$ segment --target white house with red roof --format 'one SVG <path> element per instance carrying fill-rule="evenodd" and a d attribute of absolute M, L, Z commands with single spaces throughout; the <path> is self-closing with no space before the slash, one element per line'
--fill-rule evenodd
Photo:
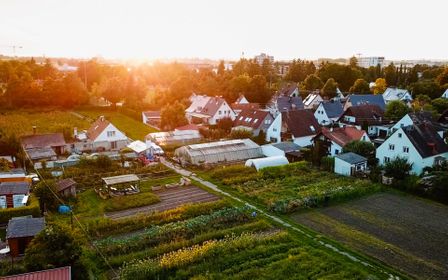
<path fill-rule="evenodd" d="M 102 116 L 100 116 L 91 126 L 88 130 L 80 133 L 78 133 L 77 129 L 74 130 L 74 135 L 77 140 L 73 145 L 74 149 L 82 152 L 85 151 L 117 151 L 127 146 L 129 142 L 128 137 L 111 123 Z"/>
<path fill-rule="evenodd" d="M 360 141 L 371 142 L 365 130 L 360 130 L 354 127 L 347 126 L 347 127 L 328 128 L 324 127 L 321 130 L 313 139 L 314 144 L 319 141 L 324 144 L 327 150 L 327 155 L 334 156 L 341 153 L 344 146 L 353 141 Z"/>
<path fill-rule="evenodd" d="M 276 143 L 281 141 L 281 114 L 278 114 L 275 118 L 268 110 L 258 110 L 246 109 L 241 112 L 234 121 L 234 125 L 233 130 L 240 129 L 248 130 L 252 132 L 253 136 L 258 136 L 262 130 L 266 135 L 265 140 L 269 142 L 274 142 Z"/>
<path fill-rule="evenodd" d="M 229 118 L 233 121 L 236 117 L 235 113 L 225 99 L 221 97 L 213 97 L 201 95 L 193 95 L 190 99 L 192 102 L 190 106 L 186 110 L 186 116 L 190 123 L 203 123 L 211 125 L 217 124 L 220 120 L 225 118 Z"/>

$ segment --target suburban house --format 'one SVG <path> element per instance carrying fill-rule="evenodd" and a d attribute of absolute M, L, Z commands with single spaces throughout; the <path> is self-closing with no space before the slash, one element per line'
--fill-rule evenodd
<path fill-rule="evenodd" d="M 396 101 L 397 100 L 402 101 L 408 105 L 410 106 L 413 99 L 412 96 L 408 90 L 404 89 L 403 89 L 388 87 L 382 95 L 386 104 L 392 101 Z"/>
<path fill-rule="evenodd" d="M 339 101 L 329 100 L 331 101 L 325 101 L 321 102 L 314 113 L 314 115 L 316 119 L 320 125 L 327 125 L 335 123 L 340 117 L 343 113 L 343 106 L 341 102 Z"/>
<path fill-rule="evenodd" d="M 5 208 L 15 208 L 25 206 L 28 200 L 29 195 L 30 191 L 30 183 L 24 181 L 22 182 L 4 182 L 0 183 L 0 209 Z"/>
<path fill-rule="evenodd" d="M 314 109 L 318 107 L 319 105 L 323 100 L 323 98 L 317 93 L 311 93 L 303 100 L 304 108 L 307 109 Z"/>
<path fill-rule="evenodd" d="M 45 270 L 30 272 L 22 274 L 12 275 L 3 277 L 2 279 L 5 280 L 70 280 L 72 279 L 71 274 L 71 268 L 70 266 L 66 266 L 64 267 L 56 268 Z"/>
<path fill-rule="evenodd" d="M 320 127 L 312 112 L 308 110 L 295 110 L 291 111 L 282 113 L 282 141 L 288 141 L 292 140 L 296 144 L 302 147 L 312 145 L 312 139 L 319 131 Z"/>
<path fill-rule="evenodd" d="M 25 216 L 21 217 L 16 217 L 9 220 L 8 225 L 6 231 L 6 239 L 8 244 L 10 248 L 10 253 L 11 257 L 17 257 L 23 255 L 28 245 L 35 236 L 43 230 L 45 226 L 45 222 L 44 218 L 34 218 L 30 216 Z"/>
<path fill-rule="evenodd" d="M 313 138 L 314 145 L 317 145 L 317 141 L 318 142 L 322 143 L 323 147 L 327 152 L 327 155 L 334 156 L 341 153 L 344 146 L 353 141 L 362 141 L 371 142 L 367 134 L 364 130 L 360 130 L 354 127 L 347 126 L 345 127 L 331 128 L 327 128 L 323 127 L 319 133 Z"/>
<path fill-rule="evenodd" d="M 335 156 L 334 168 L 334 172 L 346 176 L 352 176 L 358 174 L 356 173 L 361 173 L 367 170 L 367 158 L 364 157 L 352 152 L 347 153 L 339 154 Z"/>
<path fill-rule="evenodd" d="M 281 96 L 296 97 L 300 96 L 299 88 L 298 88 L 297 84 L 289 84 L 285 86 L 280 90 L 278 91 L 277 95 Z"/>
<path fill-rule="evenodd" d="M 199 131 L 199 127 L 194 124 L 189 124 L 184 126 L 176 128 L 174 131 L 166 132 L 161 132 L 151 133 L 146 136 L 145 139 L 154 143 L 158 145 L 166 146 L 167 145 L 181 145 L 197 143 L 201 141 L 202 137 Z"/>
<path fill-rule="evenodd" d="M 350 107 L 354 106 L 367 105 L 376 105 L 380 107 L 384 112 L 385 108 L 385 102 L 383 96 L 384 95 L 378 94 L 379 95 L 367 94 L 352 94 L 348 96 L 347 95 L 346 101 L 344 105 L 344 111 L 345 111 Z"/>
<path fill-rule="evenodd" d="M 69 150 L 66 142 L 62 133 L 52 133 L 50 134 L 37 134 L 22 136 L 21 139 L 22 146 L 24 150 L 32 161 L 34 162 L 42 160 L 56 160 L 58 156 L 59 156 Z"/>
<path fill-rule="evenodd" d="M 383 144 L 378 147 L 376 151 L 376 156 L 378 159 L 380 164 L 382 165 L 398 157 L 406 158 L 410 164 L 412 162 L 412 173 L 417 175 L 421 174 L 424 168 L 440 164 L 448 159 L 448 146 L 443 140 L 434 128 L 432 124 L 428 122 L 422 122 L 424 123 L 414 124 L 409 126 L 401 127 L 385 140 Z"/>
<path fill-rule="evenodd" d="M 146 112 L 142 112 L 142 119 L 144 124 L 158 128 L 160 127 L 161 119 L 161 115 L 160 111 L 144 111 Z"/>
<path fill-rule="evenodd" d="M 191 96 L 192 103 L 186 110 L 186 116 L 190 123 L 197 123 L 195 124 L 203 123 L 211 125 L 215 125 L 222 119 L 226 118 L 230 118 L 232 121 L 235 120 L 236 114 L 225 100 L 221 97 L 214 97 L 198 95 Z"/>
<path fill-rule="evenodd" d="M 100 116 L 91 126 L 88 130 L 80 133 L 79 134 L 76 128 L 74 130 L 74 137 L 78 140 L 72 144 L 72 149 L 73 149 L 79 152 L 90 151 L 117 151 L 125 147 L 128 143 L 128 137 L 111 123 L 102 116 Z"/>
<path fill-rule="evenodd" d="M 265 140 L 269 142 L 280 142 L 281 134 L 281 114 L 278 114 L 275 118 L 269 111 L 263 110 L 243 110 L 237 117 L 234 122 L 233 130 L 243 129 L 246 130 L 251 131 L 253 136 L 258 136 L 262 130 L 265 134 Z"/>
<path fill-rule="evenodd" d="M 244 95 L 240 95 L 237 100 L 233 103 L 232 102 L 231 106 L 232 109 L 235 113 L 237 117 L 243 110 L 251 109 L 249 110 L 255 110 L 260 109 L 260 107 L 258 103 L 251 103 L 246 99 Z"/>
<path fill-rule="evenodd" d="M 77 183 L 71 178 L 65 178 L 67 179 L 62 179 L 56 182 L 57 191 L 61 196 L 66 197 L 76 197 L 76 187 Z"/>
<path fill-rule="evenodd" d="M 300 95 L 299 96 L 299 91 L 297 85 L 293 84 L 294 85 L 289 85 L 283 88 L 272 98 L 270 103 L 268 107 L 272 114 L 276 114 L 279 112 L 287 112 L 285 111 L 304 109 L 303 101 Z"/>
<path fill-rule="evenodd" d="M 431 124 L 440 136 L 441 137 L 443 138 L 446 131 L 448 131 L 448 125 L 446 124 L 440 123 L 434 120 L 431 112 L 425 111 L 422 111 L 418 112 L 412 112 L 407 114 L 395 124 L 391 127 L 391 131 L 390 132 L 392 133 L 398 130 L 399 128 L 404 127 L 411 125 L 427 122 L 431 123 Z"/>
<path fill-rule="evenodd" d="M 384 119 L 384 112 L 379 106 L 375 105 L 361 105 L 350 107 L 342 114 L 338 121 L 341 127 L 349 126 L 353 126 L 358 129 L 362 129 L 366 130 L 369 136 L 384 136 L 384 139 L 389 131 L 389 127 L 382 128 L 383 125 L 391 123 Z"/>

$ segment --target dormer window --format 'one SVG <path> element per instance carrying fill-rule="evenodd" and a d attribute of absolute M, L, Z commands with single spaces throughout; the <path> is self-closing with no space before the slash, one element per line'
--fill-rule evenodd
<path fill-rule="evenodd" d="M 312 132 L 315 132 L 315 130 L 314 126 L 311 125 L 310 128 Z"/>
<path fill-rule="evenodd" d="M 115 131 L 107 131 L 107 137 L 114 137 L 115 135 Z"/>

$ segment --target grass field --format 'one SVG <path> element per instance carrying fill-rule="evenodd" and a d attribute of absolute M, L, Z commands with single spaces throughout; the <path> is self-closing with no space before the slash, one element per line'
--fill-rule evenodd
<path fill-rule="evenodd" d="M 51 111 L 43 112 L 20 110 L 16 110 L 14 111 L 9 111 L 0 113 L 0 127 L 7 135 L 14 134 L 17 136 L 25 135 L 34 133 L 32 127 L 36 126 L 38 133 L 47 133 L 62 132 L 64 128 L 72 132 L 74 127 L 81 129 L 87 129 L 90 124 L 87 120 L 80 119 L 67 111 Z"/>
<path fill-rule="evenodd" d="M 144 124 L 140 121 L 138 121 L 119 112 L 115 111 L 96 109 L 98 110 L 77 110 L 76 112 L 91 119 L 96 120 L 99 116 L 103 115 L 108 120 L 113 123 L 116 127 L 122 131 L 129 137 L 134 140 L 143 140 L 148 133 L 157 132 L 157 130 Z"/>
<path fill-rule="evenodd" d="M 252 217 L 247 209 L 219 201 L 210 203 L 182 207 L 182 213 L 172 209 L 167 214 L 159 213 L 153 214 L 165 217 L 154 218 L 152 225 L 133 232 L 118 235 L 106 236 L 96 241 L 97 246 L 105 256 L 110 264 L 120 275 L 120 279 L 281 279 L 316 279 L 387 279 L 388 275 L 372 271 L 367 267 L 340 256 L 323 250 L 285 231 L 278 229 L 262 218 Z M 113 275 L 110 270 L 107 275 Z M 130 223 L 137 223 L 135 219 Z"/>
<path fill-rule="evenodd" d="M 151 187 L 155 185 L 179 182 L 180 176 L 173 176 L 173 177 L 162 179 L 154 179 L 141 182 L 140 187 L 140 193 L 132 195 L 111 198 L 105 200 L 99 197 L 99 196 L 93 189 L 89 189 L 79 194 L 77 205 L 75 212 L 79 217 L 84 218 L 95 217 L 104 215 L 104 212 L 117 211 L 149 205 L 159 202 L 161 200 L 152 192 Z"/>
<path fill-rule="evenodd" d="M 407 274 L 419 279 L 448 279 L 448 207 L 443 205 L 410 196 L 388 193 L 379 193 L 354 201 L 330 207 L 291 215 L 294 220 L 343 243 L 363 253 L 374 257 L 386 263 Z"/>
<path fill-rule="evenodd" d="M 216 181 L 225 189 L 231 191 L 265 206 L 271 211 L 281 213 L 289 213 L 303 209 L 325 206 L 330 203 L 344 201 L 357 197 L 381 190 L 381 186 L 374 184 L 367 180 L 356 179 L 318 170 L 311 167 L 307 162 L 300 162 L 282 166 L 262 169 L 259 173 L 254 169 L 241 166 L 234 166 L 214 169 L 209 176 Z"/>

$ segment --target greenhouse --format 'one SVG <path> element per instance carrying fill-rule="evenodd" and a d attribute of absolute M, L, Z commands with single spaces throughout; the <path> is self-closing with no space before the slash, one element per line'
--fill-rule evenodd
<path fill-rule="evenodd" d="M 231 140 L 189 145 L 181 147 L 175 150 L 175 155 L 182 164 L 191 164 L 195 165 L 208 164 L 213 164 L 223 162 L 232 162 L 241 161 L 253 158 L 257 158 L 263 156 L 261 147 L 250 139 L 238 139 L 236 140 Z"/>
<path fill-rule="evenodd" d="M 284 156 L 270 156 L 272 157 L 258 158 L 254 159 L 250 159 L 246 161 L 245 165 L 249 167 L 254 167 L 257 171 L 263 168 L 268 167 L 284 165 L 289 163 L 286 157 Z"/>

